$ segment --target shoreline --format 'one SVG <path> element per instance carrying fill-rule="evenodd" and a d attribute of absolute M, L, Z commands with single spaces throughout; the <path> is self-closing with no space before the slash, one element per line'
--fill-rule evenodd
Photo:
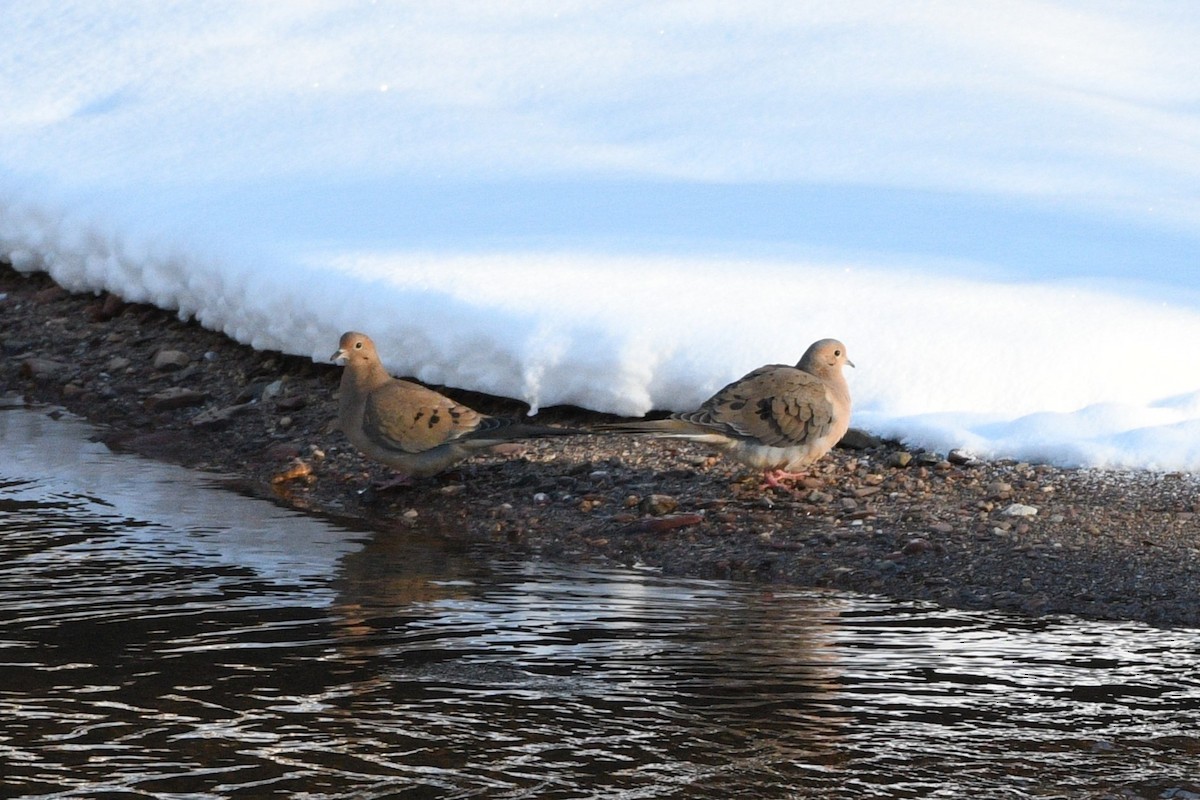
<path fill-rule="evenodd" d="M 334 427 L 340 366 L 256 350 L 151 306 L 125 303 L 113 295 L 70 294 L 42 273 L 24 275 L 0 263 L 0 392 L 63 407 L 100 427 L 110 447 L 232 476 L 242 490 L 305 511 L 358 522 L 397 536 L 418 525 L 464 541 L 490 541 L 561 562 L 641 564 L 678 576 L 733 579 L 762 585 L 846 590 L 971 609 L 999 609 L 1033 616 L 1065 613 L 1200 628 L 1200 478 L 1194 474 L 1072 469 L 1007 461 L 983 462 L 918 451 L 863 436 L 853 449 L 840 446 L 818 463 L 799 493 L 759 489 L 759 476 L 702 445 L 617 435 L 571 436 L 507 446 L 408 487 L 380 492 L 369 487 L 388 478 L 389 471 L 362 458 Z M 618 418 L 573 407 L 544 408 L 538 422 L 578 428 Z M 434 387 L 484 413 L 514 415 L 526 410 L 518 401 Z"/>

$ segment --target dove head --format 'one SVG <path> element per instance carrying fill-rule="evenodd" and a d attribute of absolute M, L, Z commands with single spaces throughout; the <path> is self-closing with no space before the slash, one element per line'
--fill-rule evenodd
<path fill-rule="evenodd" d="M 367 335 L 351 331 L 343 334 L 339 341 L 338 349 L 330 358 L 336 362 L 344 358 L 347 366 L 370 364 L 378 361 L 378 356 L 373 342 Z"/>
<path fill-rule="evenodd" d="M 835 339 L 822 339 L 809 346 L 796 367 L 819 377 L 840 376 L 842 365 L 854 366 L 853 362 L 848 359 L 845 345 Z"/>

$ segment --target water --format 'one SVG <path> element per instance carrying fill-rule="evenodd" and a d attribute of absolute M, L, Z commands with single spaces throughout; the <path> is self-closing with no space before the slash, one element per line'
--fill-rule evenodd
<path fill-rule="evenodd" d="M 380 534 L 344 528 L 220 490 L 213 478 L 107 451 L 76 421 L 13 407 L 0 412 L 0 788 L 4 797 L 602 798 L 853 797 L 1200 797 L 1200 635 L 1198 631 L 949 611 L 858 596 L 760 590 L 729 583 L 664 579 L 650 571 L 561 567 L 456 544 L 432 531 Z"/>

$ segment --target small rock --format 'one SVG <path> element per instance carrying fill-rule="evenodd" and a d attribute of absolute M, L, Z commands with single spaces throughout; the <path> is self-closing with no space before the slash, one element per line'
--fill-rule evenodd
<path fill-rule="evenodd" d="M 234 399 L 234 403 L 238 405 L 251 403 L 260 400 L 267 383 L 260 381 L 256 381 L 245 385 Z"/>
<path fill-rule="evenodd" d="M 263 390 L 261 395 L 263 400 L 273 399 L 280 396 L 283 391 L 283 380 L 277 380 L 268 384 Z"/>
<path fill-rule="evenodd" d="M 192 426 L 200 429 L 219 430 L 227 426 L 234 417 L 253 408 L 254 403 L 246 403 L 205 411 L 197 415 L 191 422 Z"/>
<path fill-rule="evenodd" d="M 975 464 L 978 460 L 975 456 L 968 452 L 960 449 L 954 449 L 949 452 L 946 459 L 952 464 L 962 466 Z"/>
<path fill-rule="evenodd" d="M 40 380 L 54 379 L 64 377 L 66 373 L 72 371 L 71 365 L 49 359 L 34 357 L 22 362 L 19 371 L 22 377 Z"/>
<path fill-rule="evenodd" d="M 542 492 L 538 492 L 533 495 L 532 499 L 535 505 L 548 505 L 551 501 L 549 494 Z"/>
<path fill-rule="evenodd" d="M 987 485 L 986 489 L 989 495 L 994 498 L 998 498 L 1002 499 L 1010 495 L 1013 490 L 1013 486 L 1007 482 L 997 481 L 993 481 Z"/>
<path fill-rule="evenodd" d="M 661 532 L 699 524 L 705 520 L 701 514 L 689 513 L 655 517 L 636 521 L 623 530 L 628 533 L 643 532 Z"/>
<path fill-rule="evenodd" d="M 264 459 L 274 462 L 278 462 L 289 461 L 295 459 L 299 459 L 302 449 L 300 445 L 294 442 L 286 443 L 281 442 L 272 445 L 266 448 L 263 452 Z"/>
<path fill-rule="evenodd" d="M 276 484 L 301 479 L 309 479 L 312 474 L 312 468 L 309 462 L 296 458 L 284 469 L 272 476 L 271 483 Z"/>
<path fill-rule="evenodd" d="M 93 321 L 100 322 L 110 320 L 119 315 L 125 307 L 125 303 L 120 296 L 112 293 L 106 293 L 102 301 L 92 308 L 91 315 Z"/>
<path fill-rule="evenodd" d="M 678 501 L 674 498 L 670 496 L 661 494 L 651 494 L 642 500 L 639 507 L 642 512 L 654 516 L 661 516 L 672 513 L 678 506 Z"/>
<path fill-rule="evenodd" d="M 901 551 L 903 555 L 907 556 L 916 555 L 923 553 L 930 549 L 931 545 L 929 541 L 923 538 L 918 537 L 910 540 L 904 545 Z"/>
<path fill-rule="evenodd" d="M 161 371 L 173 371 L 183 369 L 191 362 L 191 358 L 186 353 L 176 350 L 161 350 L 156 353 L 153 362 L 154 369 Z"/>
<path fill-rule="evenodd" d="M 1007 516 L 1024 517 L 1034 516 L 1039 512 L 1036 507 L 1019 503 L 1012 503 L 1003 509 L 1001 513 Z"/>
<path fill-rule="evenodd" d="M 120 356 L 115 356 L 110 358 L 105 367 L 105 371 L 112 373 L 122 372 L 130 367 L 131 363 L 130 359 Z"/>
<path fill-rule="evenodd" d="M 839 448 L 860 450 L 871 449 L 879 447 L 883 445 L 882 440 L 875 436 L 859 429 L 850 428 L 838 443 Z"/>
<path fill-rule="evenodd" d="M 65 289 L 59 286 L 55 285 L 39 291 L 33 295 L 34 302 L 40 304 L 46 304 L 58 301 L 66 297 L 68 293 Z"/>
<path fill-rule="evenodd" d="M 204 393 L 191 389 L 180 387 L 171 387 L 148 397 L 145 402 L 146 409 L 153 412 L 166 411 L 201 405 L 206 401 L 208 396 Z"/>
<path fill-rule="evenodd" d="M 888 465 L 892 467 L 901 468 L 907 467 L 913 460 L 912 454 L 906 451 L 898 451 L 893 453 L 889 456 Z"/>
<path fill-rule="evenodd" d="M 418 519 L 419 513 L 416 509 L 410 508 L 403 512 L 402 516 L 404 519 L 413 520 Z"/>

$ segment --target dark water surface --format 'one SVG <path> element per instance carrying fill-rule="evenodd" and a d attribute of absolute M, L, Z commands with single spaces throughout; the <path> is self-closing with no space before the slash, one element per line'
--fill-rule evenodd
<path fill-rule="evenodd" d="M 349 530 L 221 490 L 205 476 L 105 450 L 79 422 L 19 408 L 0 409 L 0 795 L 7 797 L 595 798 L 860 797 L 1096 797 L 1200 798 L 1200 632 L 1070 619 L 1030 620 L 991 613 L 959 612 L 858 596 L 763 590 L 719 582 L 664 579 L 647 570 L 581 569 L 513 559 L 502 551 L 463 547 L 418 527 L 405 536 Z"/>

